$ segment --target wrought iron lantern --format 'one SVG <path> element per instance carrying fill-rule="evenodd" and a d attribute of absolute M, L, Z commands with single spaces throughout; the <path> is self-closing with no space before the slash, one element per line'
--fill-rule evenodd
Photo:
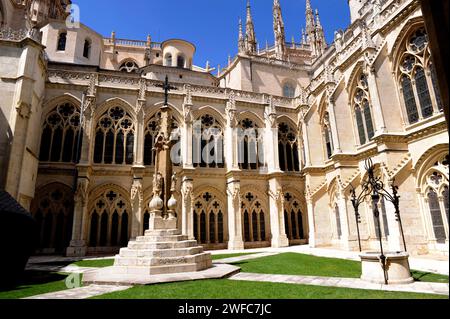
<path fill-rule="evenodd" d="M 352 204 L 355 212 L 356 224 L 359 248 L 360 252 L 362 252 L 361 238 L 359 225 L 361 222 L 361 216 L 359 210 L 360 205 L 367 199 L 370 198 L 372 203 L 372 208 L 377 226 L 378 236 L 380 248 L 380 261 L 382 265 L 384 274 L 385 284 L 388 285 L 388 278 L 385 251 L 383 247 L 383 240 L 381 230 L 379 205 L 381 198 L 392 203 L 395 209 L 395 216 L 396 220 L 399 224 L 399 229 L 403 240 L 404 252 L 407 252 L 407 248 L 403 228 L 399 205 L 400 196 L 398 194 L 398 186 L 395 185 L 395 178 L 390 182 L 391 194 L 386 188 L 381 178 L 375 176 L 375 167 L 371 158 L 368 158 L 365 162 L 365 168 L 368 174 L 368 178 L 364 180 L 361 186 L 362 190 L 358 196 L 355 189 L 351 184 L 352 189 L 351 192 Z"/>

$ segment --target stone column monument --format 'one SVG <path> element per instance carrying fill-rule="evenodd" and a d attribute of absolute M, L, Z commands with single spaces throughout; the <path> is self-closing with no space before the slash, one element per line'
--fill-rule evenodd
<path fill-rule="evenodd" d="M 161 109 L 161 117 L 159 125 L 159 130 L 155 143 L 156 159 L 155 171 L 153 179 L 153 197 L 149 204 L 151 214 L 150 218 L 149 229 L 145 231 L 145 235 L 137 238 L 133 241 L 129 242 L 128 247 L 121 249 L 119 254 L 115 258 L 114 266 L 92 273 L 86 273 L 83 280 L 85 283 L 100 282 L 108 282 L 109 278 L 116 278 L 129 275 L 142 276 L 143 281 L 147 277 L 153 275 L 172 274 L 201 271 L 212 267 L 211 254 L 203 252 L 203 247 L 199 246 L 196 240 L 190 240 L 177 229 L 177 202 L 176 198 L 177 177 L 173 172 L 170 154 L 174 142 L 171 139 L 171 112 L 167 102 L 168 92 L 171 88 L 166 77 L 166 82 L 162 87 L 165 91 L 165 104 Z"/>

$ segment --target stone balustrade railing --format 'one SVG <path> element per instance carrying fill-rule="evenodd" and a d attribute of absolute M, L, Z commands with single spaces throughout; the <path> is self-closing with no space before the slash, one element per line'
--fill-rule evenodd
<path fill-rule="evenodd" d="M 119 46 L 123 46 L 138 47 L 143 48 L 147 47 L 147 41 L 138 40 L 124 39 L 114 38 L 116 39 L 110 38 L 104 38 L 104 42 L 107 44 L 114 44 Z M 161 47 L 161 43 L 155 42 L 151 42 L 151 48 L 156 49 L 162 48 Z"/>
<path fill-rule="evenodd" d="M 269 95 L 217 87 L 196 85 L 188 85 L 190 93 L 193 97 L 198 96 L 219 99 L 226 101 L 233 95 L 236 101 L 258 104 L 267 104 L 269 100 Z M 101 73 L 98 73 L 98 87 L 134 90 L 138 92 L 140 85 L 141 77 L 137 74 L 125 74 Z M 66 84 L 84 86 L 89 86 L 91 82 L 91 78 L 97 74 L 88 72 L 65 70 L 50 69 L 48 72 L 48 82 L 58 84 Z M 272 100 L 275 106 L 290 108 L 296 108 L 298 99 L 294 99 L 276 96 L 272 96 Z M 160 86 L 162 82 L 155 80 L 146 80 L 147 92 L 162 92 Z M 176 88 L 171 94 L 187 94 L 187 90 L 185 85 L 181 83 L 171 83 L 172 86 Z"/>

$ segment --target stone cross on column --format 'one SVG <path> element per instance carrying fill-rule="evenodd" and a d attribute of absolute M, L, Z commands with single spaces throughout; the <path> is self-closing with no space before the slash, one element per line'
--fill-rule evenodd
<path fill-rule="evenodd" d="M 176 191 L 176 177 L 173 173 L 171 154 L 171 150 L 175 141 L 171 140 L 171 136 L 172 116 L 170 108 L 168 106 L 168 92 L 174 88 L 170 86 L 167 75 L 164 84 L 160 86 L 165 90 L 165 103 L 160 110 L 161 111 L 158 136 L 156 136 L 154 148 L 156 154 L 155 163 L 155 170 L 153 182 L 153 198 L 149 205 L 152 215 L 150 226 L 150 230 L 161 229 L 175 229 L 177 224 L 175 211 L 177 204 L 174 194 Z"/>

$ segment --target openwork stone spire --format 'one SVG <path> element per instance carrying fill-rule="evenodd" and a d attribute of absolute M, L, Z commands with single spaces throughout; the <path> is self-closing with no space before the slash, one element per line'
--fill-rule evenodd
<path fill-rule="evenodd" d="M 311 0 L 306 0 L 306 14 L 305 12 L 306 19 L 306 42 L 310 47 L 313 56 L 316 57 L 322 55 L 325 50 L 327 45 L 326 42 L 323 28 L 321 24 L 319 14 L 317 8 L 315 14 L 311 5 Z"/>
<path fill-rule="evenodd" d="M 246 52 L 249 54 L 255 54 L 257 50 L 257 44 L 253 20 L 251 12 L 251 9 L 250 0 L 248 0 L 247 3 L 247 7 L 246 28 L 246 33 L 245 42 Z"/>
<path fill-rule="evenodd" d="M 279 0 L 274 0 L 273 11 L 274 27 L 275 45 L 276 55 L 277 59 L 284 59 L 286 55 L 286 47 L 285 32 L 280 3 L 279 4 Z"/>
<path fill-rule="evenodd" d="M 239 20 L 239 30 L 238 47 L 238 52 L 240 53 L 244 53 L 246 50 L 245 42 L 243 32 L 242 24 L 242 20 L 240 18 Z"/>
<path fill-rule="evenodd" d="M 316 46 L 315 44 L 316 50 L 316 54 L 317 56 L 322 55 L 326 48 L 326 41 L 323 28 L 320 21 L 320 18 L 318 9 L 316 9 L 316 25 L 315 29 L 316 37 Z"/>
<path fill-rule="evenodd" d="M 308 44 L 310 44 L 314 42 L 315 38 L 315 23 L 313 11 L 312 9 L 310 0 L 306 0 L 306 11 L 305 15 L 306 17 L 306 40 Z"/>

